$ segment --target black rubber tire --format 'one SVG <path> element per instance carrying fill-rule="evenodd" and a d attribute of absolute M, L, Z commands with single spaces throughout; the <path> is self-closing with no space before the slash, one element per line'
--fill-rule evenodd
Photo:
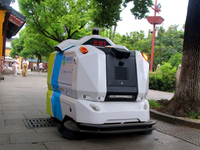
<path fill-rule="evenodd" d="M 139 134 L 143 135 L 147 135 L 152 133 L 154 131 L 152 130 L 150 131 L 139 132 Z"/>
<path fill-rule="evenodd" d="M 65 123 L 61 124 L 61 125 L 58 129 L 59 133 L 64 137 L 68 139 L 77 140 L 81 140 L 90 138 L 86 135 L 87 134 L 82 133 L 77 130 L 78 131 L 73 131 L 68 128 L 63 124 Z M 73 120 L 69 120 L 66 122 L 68 122 Z"/>

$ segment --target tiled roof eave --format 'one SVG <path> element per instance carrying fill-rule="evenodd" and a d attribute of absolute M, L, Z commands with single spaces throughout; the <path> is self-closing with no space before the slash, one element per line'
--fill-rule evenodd
<path fill-rule="evenodd" d="M 8 4 L 7 0 L 0 0 L 0 9 L 5 10 L 7 10 L 11 12 L 11 14 L 15 16 L 21 20 L 21 21 L 26 22 L 26 16 L 25 16 L 17 11 L 10 6 L 6 4 Z"/>
<path fill-rule="evenodd" d="M 12 0 L 0 0 L 0 3 L 5 4 L 8 6 L 10 5 L 11 1 Z"/>
<path fill-rule="evenodd" d="M 12 11 L 12 7 L 9 6 L 5 4 L 1 3 L 0 4 L 0 10 L 7 10 Z"/>
<path fill-rule="evenodd" d="M 11 13 L 11 14 L 15 16 L 24 22 L 26 22 L 26 16 L 25 16 L 17 11 L 11 7 L 12 8 Z"/>

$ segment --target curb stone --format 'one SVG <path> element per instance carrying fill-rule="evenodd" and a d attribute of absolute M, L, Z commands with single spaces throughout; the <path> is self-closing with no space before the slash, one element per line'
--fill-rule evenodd
<path fill-rule="evenodd" d="M 154 118 L 155 119 L 161 120 L 167 122 L 175 124 L 179 124 L 180 125 L 189 127 L 193 128 L 200 129 L 200 119 L 196 120 L 183 117 L 178 117 L 171 115 L 159 112 L 155 110 L 151 109 L 150 110 L 150 116 Z"/>

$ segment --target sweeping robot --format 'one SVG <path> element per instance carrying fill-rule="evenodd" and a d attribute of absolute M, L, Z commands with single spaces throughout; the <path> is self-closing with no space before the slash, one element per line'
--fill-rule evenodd
<path fill-rule="evenodd" d="M 148 92 L 149 78 L 149 64 L 144 58 L 140 51 L 129 50 L 124 46 L 120 45 L 116 45 L 108 38 L 100 36 L 98 28 L 93 28 L 93 35 L 83 37 L 79 40 L 69 39 L 62 42 L 54 47 L 56 51 L 51 54 L 49 59 L 47 83 L 48 87 L 46 102 L 46 112 L 53 118 L 55 118 L 62 122 L 61 126 L 58 129 L 62 136 L 71 139 L 80 139 L 86 135 L 93 134 L 113 134 L 137 132 L 151 133 L 154 129 L 153 125 L 157 122 L 150 119 L 149 104 L 146 98 Z"/>

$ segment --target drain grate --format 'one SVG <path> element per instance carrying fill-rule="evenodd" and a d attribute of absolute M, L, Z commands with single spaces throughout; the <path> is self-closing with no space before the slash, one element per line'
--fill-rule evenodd
<path fill-rule="evenodd" d="M 41 118 L 39 119 L 27 119 L 27 122 L 30 128 L 37 128 L 52 127 L 57 127 L 57 126 L 50 118 L 46 119 L 45 118 Z"/>
<path fill-rule="evenodd" d="M 181 126 L 167 123 L 164 123 L 160 121 L 157 121 L 156 128 L 157 131 L 170 135 L 183 140 L 190 143 L 200 147 L 200 130 L 186 127 Z"/>

